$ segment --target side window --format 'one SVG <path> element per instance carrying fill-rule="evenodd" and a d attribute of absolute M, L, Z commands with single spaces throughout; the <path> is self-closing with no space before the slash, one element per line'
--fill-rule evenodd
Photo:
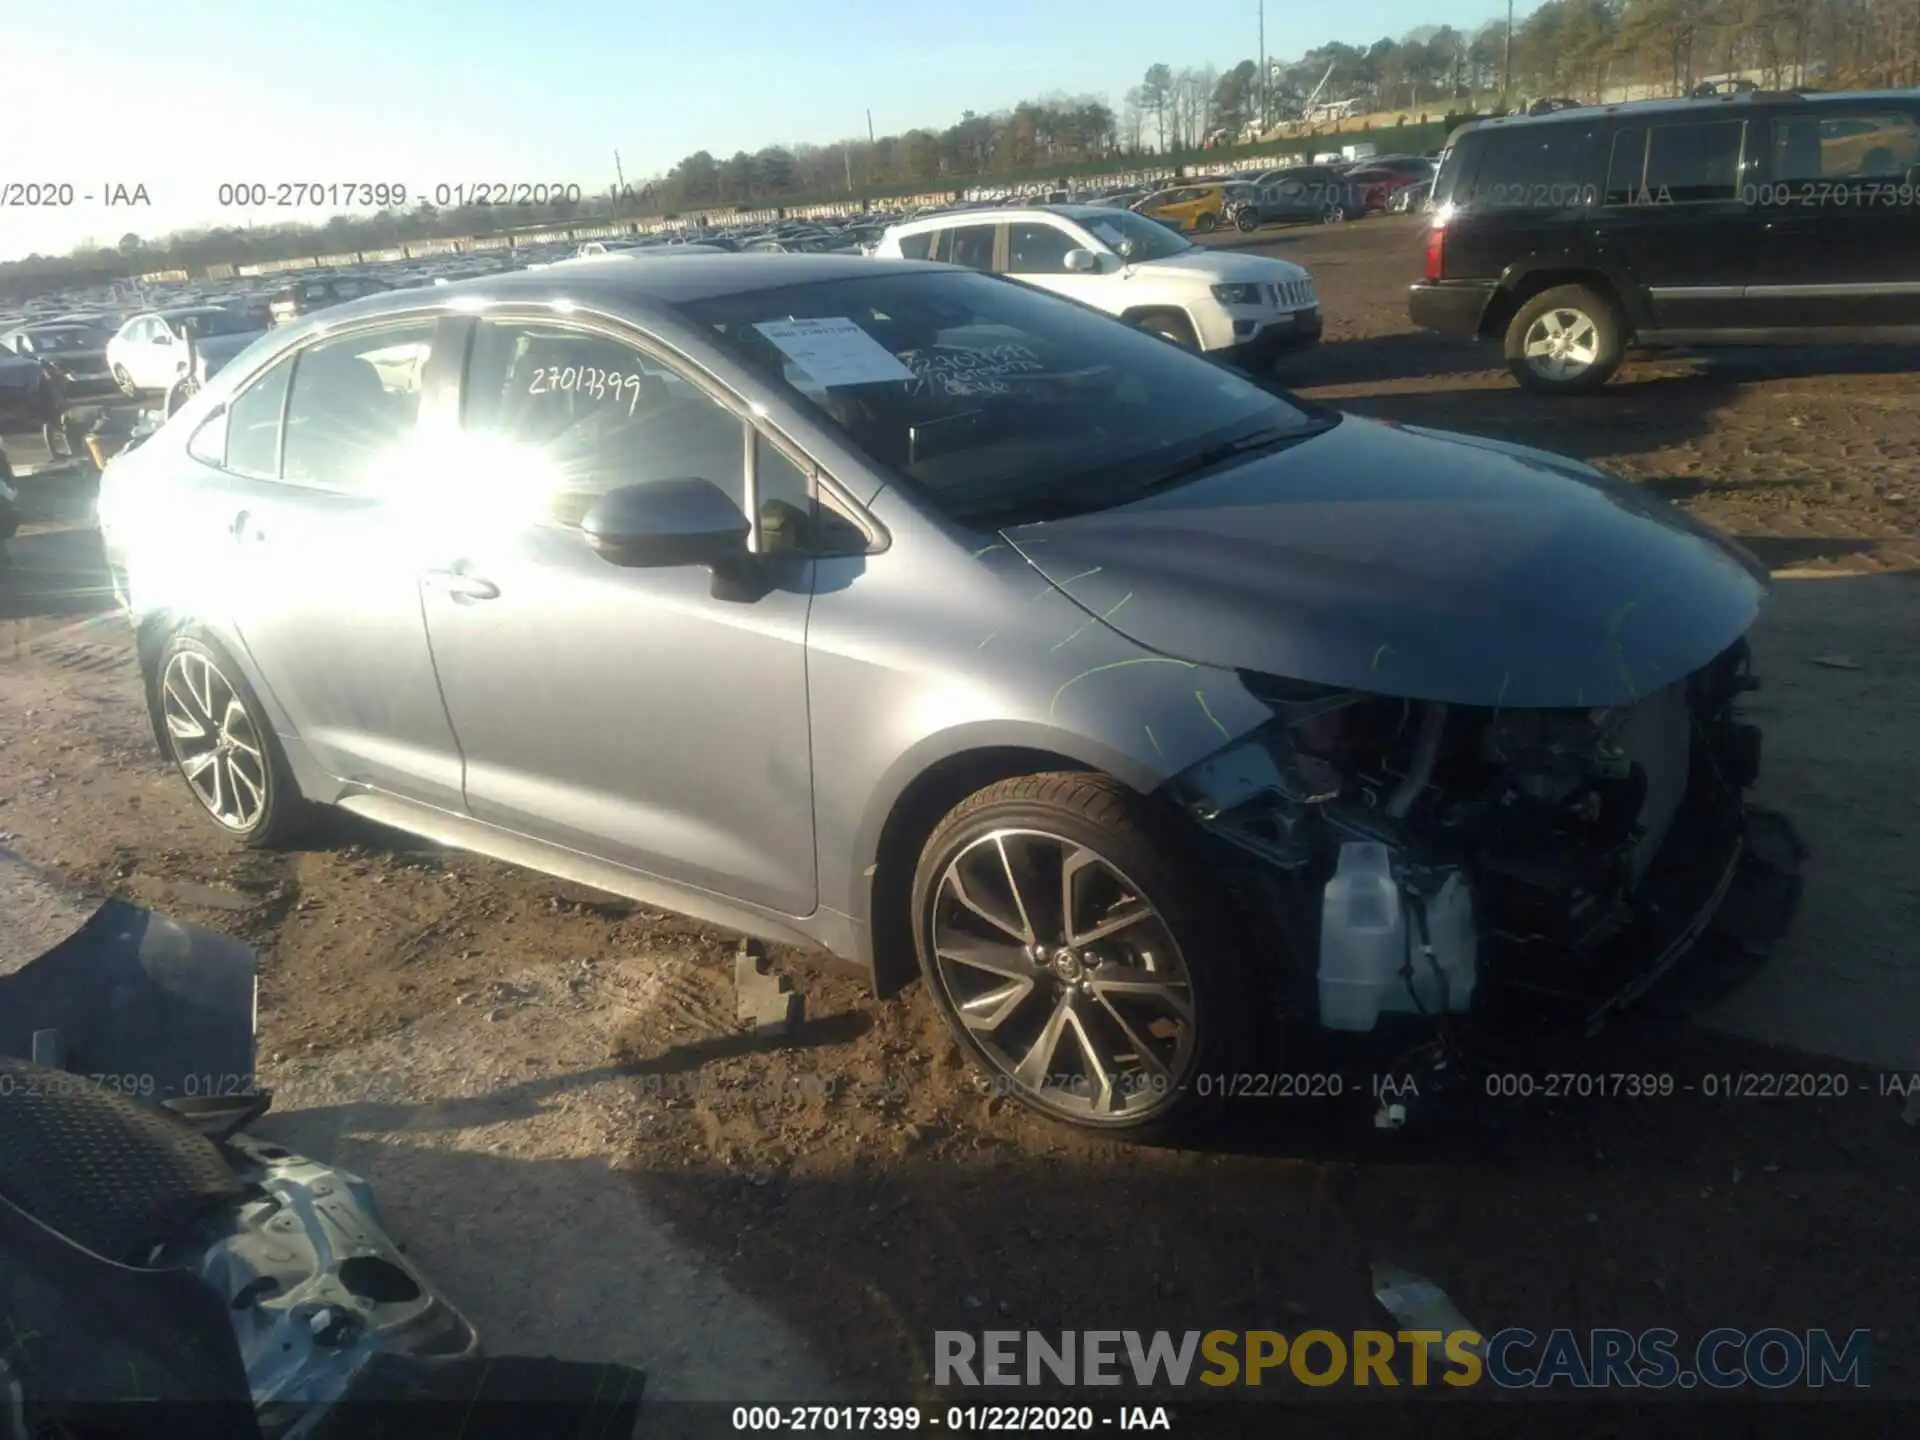
<path fill-rule="evenodd" d="M 1559 209 L 1569 205 L 1591 203 L 1587 157 L 1593 132 L 1577 124 L 1553 123 L 1488 133 L 1472 186 L 1470 200 L 1493 209 Z"/>
<path fill-rule="evenodd" d="M 1071 250 L 1084 247 L 1062 228 L 1046 223 L 1024 222 L 1010 225 L 1008 274 L 1066 274 L 1065 256 Z"/>
<path fill-rule="evenodd" d="M 783 447 L 757 431 L 753 437 L 758 509 L 755 539 L 760 552 L 770 554 L 841 554 L 864 552 L 869 540 L 861 529 L 820 499 L 809 465 L 789 455 Z"/>
<path fill-rule="evenodd" d="M 1734 120 L 1649 127 L 1644 189 L 1656 203 L 1694 203 L 1735 200 L 1739 192 L 1739 167 L 1745 121 Z"/>
<path fill-rule="evenodd" d="M 191 457 L 206 464 L 218 467 L 224 467 L 230 411 L 224 407 L 201 424 L 189 438 L 186 448 Z M 275 421 L 276 435 L 278 419 L 276 414 Z"/>
<path fill-rule="evenodd" d="M 1612 141 L 1604 200 L 1607 206 L 1633 205 L 1641 198 L 1646 158 L 1646 133 L 1635 126 L 1618 130 Z"/>
<path fill-rule="evenodd" d="M 992 225 L 969 225 L 956 228 L 948 232 L 948 253 L 943 257 L 950 263 L 986 272 L 992 268 L 996 227 Z"/>
<path fill-rule="evenodd" d="M 421 402 L 421 381 L 432 344 L 434 321 L 422 322 L 343 335 L 317 343 L 296 356 L 286 424 L 282 477 L 293 482 L 349 492 L 377 488 L 380 468 L 413 433 Z"/>
<path fill-rule="evenodd" d="M 499 445 L 505 473 L 528 490 L 515 498 L 515 509 L 564 525 L 577 525 L 595 498 L 613 488 L 654 480 L 700 477 L 716 485 L 745 511 L 746 431 L 736 415 L 675 368 L 621 341 L 546 321 L 482 321 L 478 328 L 467 364 L 460 425 L 470 439 Z"/>
<path fill-rule="evenodd" d="M 225 424 L 224 467 L 240 475 L 271 479 L 279 476 L 282 418 L 294 361 L 290 358 L 277 363 L 243 390 L 229 405 Z M 220 443 L 210 435 L 209 444 Z"/>
<path fill-rule="evenodd" d="M 1852 180 L 1901 182 L 1911 166 L 1920 165 L 1920 116 L 1898 112 L 1854 111 L 1835 114 L 1824 108 L 1820 114 L 1781 115 L 1772 122 L 1770 179 L 1778 182 L 1793 183 Z"/>
<path fill-rule="evenodd" d="M 899 248 L 903 258 L 922 260 L 929 259 L 932 244 L 938 233 L 932 231 L 903 237 L 899 240 Z"/>

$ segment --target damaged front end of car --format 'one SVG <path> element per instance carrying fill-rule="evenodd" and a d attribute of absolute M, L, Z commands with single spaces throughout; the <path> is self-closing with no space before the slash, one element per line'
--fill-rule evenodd
<path fill-rule="evenodd" d="M 1738 716 L 1738 698 L 1756 687 L 1744 638 L 1699 669 L 1630 703 L 1597 708 L 1509 708 L 1409 700 L 1241 673 L 1242 683 L 1274 711 L 1272 721 L 1174 778 L 1168 793 L 1211 836 L 1251 933 L 1279 938 L 1282 1021 L 1330 1036 L 1385 1037 L 1422 1024 L 1451 1050 L 1468 1034 L 1597 1032 L 1623 1007 L 1644 996 L 1714 929 L 1733 938 L 1741 957 L 1756 956 L 1783 931 L 1797 899 L 1802 847 L 1787 821 L 1746 801 L 1759 770 L 1760 731 Z"/>

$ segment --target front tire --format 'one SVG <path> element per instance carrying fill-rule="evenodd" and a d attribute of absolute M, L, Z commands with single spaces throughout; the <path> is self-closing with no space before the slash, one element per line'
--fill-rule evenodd
<path fill-rule="evenodd" d="M 112 376 L 121 393 L 129 398 L 138 398 L 139 391 L 130 374 L 123 366 L 116 364 L 112 367 Z"/>
<path fill-rule="evenodd" d="M 1209 233 L 1218 227 L 1218 216 L 1211 212 L 1198 215 L 1195 221 L 1195 229 L 1200 233 Z"/>
<path fill-rule="evenodd" d="M 1600 388 L 1613 376 L 1625 356 L 1625 328 L 1612 299 L 1585 285 L 1566 285 L 1544 290 L 1520 307 L 1507 327 L 1504 345 L 1509 369 L 1523 387 L 1538 393 L 1562 395 L 1591 392 Z"/>
<path fill-rule="evenodd" d="M 996 1093 L 1009 1094 L 1050 1119 L 1117 1138 L 1156 1138 L 1192 1128 L 1215 1107 L 1214 1078 L 1231 1072 L 1248 1052 L 1249 1006 L 1238 956 L 1158 818 L 1139 797 L 1105 776 L 1051 772 L 1008 779 L 975 793 L 944 818 L 924 846 L 912 886 L 913 923 L 921 968 L 940 1013 L 965 1052 L 988 1072 Z"/>
<path fill-rule="evenodd" d="M 169 637 L 158 656 L 152 680 L 154 702 L 168 754 L 201 808 L 236 842 L 248 848 L 270 849 L 293 837 L 310 822 L 311 810 L 299 791 L 283 749 L 260 702 L 234 659 L 209 638 L 182 630 Z"/>
<path fill-rule="evenodd" d="M 1347 218 L 1346 208 L 1338 204 L 1331 204 L 1324 208 L 1320 216 L 1321 224 L 1331 225 L 1344 223 Z"/>
<path fill-rule="evenodd" d="M 1235 221 L 1236 227 L 1243 232 L 1251 232 L 1258 228 L 1259 220 L 1255 211 L 1250 208 L 1239 211 Z"/>

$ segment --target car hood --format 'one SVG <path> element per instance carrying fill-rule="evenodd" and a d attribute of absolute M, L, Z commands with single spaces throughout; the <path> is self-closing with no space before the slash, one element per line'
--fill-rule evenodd
<path fill-rule="evenodd" d="M 1157 277 L 1174 276 L 1190 278 L 1199 283 L 1248 282 L 1278 283 L 1305 278 L 1308 271 L 1293 262 L 1263 256 L 1195 247 L 1194 250 L 1160 260 L 1140 262 L 1133 267 L 1137 272 Z"/>
<path fill-rule="evenodd" d="M 1577 462 L 1518 446 L 1349 418 L 1322 434 L 1113 510 L 1010 528 L 1005 537 L 1051 580 L 1136 643 L 1191 662 L 1394 696 L 1459 704 L 1552 708 L 1628 704 L 1701 667 L 1750 629 L 1766 591 L 1765 571 L 1743 553 L 1670 505 Z"/>

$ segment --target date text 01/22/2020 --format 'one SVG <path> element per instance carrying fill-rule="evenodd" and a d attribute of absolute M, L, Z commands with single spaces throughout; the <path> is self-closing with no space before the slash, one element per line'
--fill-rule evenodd
<path fill-rule="evenodd" d="M 1104 1430 L 1172 1432 L 1174 1419 L 1165 1406 L 1124 1405 L 1110 1408 L 1081 1405 L 968 1405 L 926 1410 L 914 1405 L 742 1405 L 732 1409 L 732 1428 L 737 1432 L 771 1432 L 775 1433 L 868 1431 L 876 1433 L 908 1433 L 924 1431 L 1003 1433 L 1022 1435 L 1053 1433 L 1087 1433 Z"/>
<path fill-rule="evenodd" d="M 223 182 L 216 187 L 214 202 L 222 208 L 277 209 L 404 209 L 417 204 L 429 204 L 437 209 L 534 207 L 563 204 L 578 205 L 585 195 L 581 186 L 572 182 L 510 181 L 441 182 L 423 186 L 388 180 L 311 178 L 300 180 Z"/>

